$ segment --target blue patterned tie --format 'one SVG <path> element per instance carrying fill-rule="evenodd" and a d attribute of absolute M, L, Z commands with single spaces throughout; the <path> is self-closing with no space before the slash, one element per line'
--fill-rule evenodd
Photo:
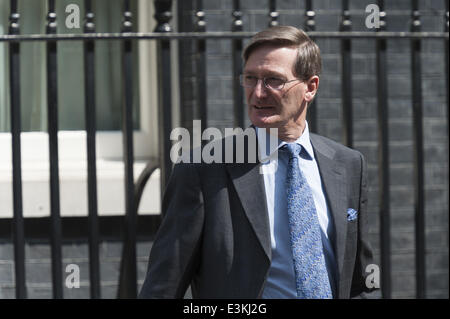
<path fill-rule="evenodd" d="M 320 299 L 332 298 L 332 294 L 324 257 L 321 237 L 321 233 L 312 193 L 306 180 L 299 167 L 299 155 L 302 147 L 298 144 L 287 144 L 283 148 L 289 152 L 289 160 L 286 184 L 287 190 L 287 203 L 289 220 L 290 234 L 296 280 L 297 298 L 311 299 L 315 298 Z"/>

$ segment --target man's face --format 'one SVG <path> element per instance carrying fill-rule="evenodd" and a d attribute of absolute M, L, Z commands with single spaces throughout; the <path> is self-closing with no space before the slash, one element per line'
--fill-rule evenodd
<path fill-rule="evenodd" d="M 292 47 L 277 47 L 270 45 L 263 45 L 254 49 L 248 58 L 244 68 L 244 77 L 249 76 L 260 78 L 255 87 L 246 87 L 245 90 L 249 118 L 254 125 L 261 128 L 267 128 L 276 127 L 281 131 L 303 129 L 306 116 L 307 102 L 310 102 L 314 96 L 318 83 L 318 77 L 314 77 L 313 84 L 309 84 L 310 81 L 304 82 L 298 79 L 294 74 L 294 66 L 297 55 L 297 49 Z M 274 77 L 282 79 L 287 81 L 296 80 L 285 84 L 281 90 L 270 89 L 265 87 L 262 78 Z"/>

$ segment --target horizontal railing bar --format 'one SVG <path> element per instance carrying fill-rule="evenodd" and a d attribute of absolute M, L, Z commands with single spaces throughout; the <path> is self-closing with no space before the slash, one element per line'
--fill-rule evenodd
<path fill-rule="evenodd" d="M 0 35 L 0 42 L 27 41 L 42 41 L 89 40 L 109 40 L 132 39 L 239 39 L 252 37 L 257 32 L 181 32 L 159 33 L 149 32 L 151 33 L 129 32 L 127 33 L 95 33 L 73 34 L 36 34 L 14 35 Z M 307 34 L 314 38 L 356 39 L 385 38 L 402 38 L 407 39 L 422 38 L 433 39 L 448 39 L 450 35 L 446 32 L 357 32 L 353 31 L 347 32 L 329 31 L 331 32 L 312 31 Z"/>

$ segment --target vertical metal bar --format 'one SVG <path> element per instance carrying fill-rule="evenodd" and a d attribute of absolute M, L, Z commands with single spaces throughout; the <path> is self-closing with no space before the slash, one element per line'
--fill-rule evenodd
<path fill-rule="evenodd" d="M 304 27 L 306 33 L 310 32 L 315 31 L 315 13 L 313 9 L 312 0 L 306 0 L 305 23 Z M 313 101 L 310 105 L 308 105 L 307 119 L 310 131 L 317 132 L 317 113 L 318 101 L 318 97 L 316 96 Z"/>
<path fill-rule="evenodd" d="M 233 79 L 233 89 L 234 111 L 234 127 L 244 127 L 244 119 L 245 109 L 243 99 L 243 90 L 239 82 L 239 77 L 242 72 L 242 56 L 243 44 L 242 39 L 232 39 L 232 57 Z M 239 32 L 243 30 L 242 13 L 240 9 L 240 0 L 233 0 L 233 12 L 232 14 L 234 19 L 232 25 L 232 32 Z"/>
<path fill-rule="evenodd" d="M 313 9 L 312 0 L 306 0 L 305 10 L 306 8 L 305 15 L 305 30 L 306 32 L 315 31 L 315 13 Z"/>
<path fill-rule="evenodd" d="M 21 129 L 21 112 L 20 89 L 20 42 L 11 42 L 9 45 L 10 91 L 10 95 L 12 148 L 13 190 L 13 208 L 14 212 L 13 225 L 14 259 L 15 257 L 15 273 L 16 299 L 23 299 L 27 298 L 25 272 L 25 236 L 24 231 L 22 187 L 21 156 L 21 141 L 20 137 Z M 17 0 L 11 0 L 11 10 L 10 17 L 9 34 L 14 35 L 18 35 L 20 30 L 19 20 L 20 16 L 17 12 Z"/>
<path fill-rule="evenodd" d="M 268 26 L 270 27 L 277 26 L 279 25 L 278 20 L 279 14 L 276 9 L 276 0 L 269 0 L 269 18 L 270 18 Z"/>
<path fill-rule="evenodd" d="M 197 42 L 196 67 L 197 89 L 197 106 L 198 104 L 197 114 L 201 121 L 201 131 L 202 133 L 207 126 L 207 103 L 206 80 L 206 39 L 198 39 Z M 196 32 L 206 32 L 206 23 L 204 20 L 205 14 L 203 10 L 203 0 L 197 0 L 196 10 L 196 17 L 197 19 L 195 28 Z"/>
<path fill-rule="evenodd" d="M 425 227 L 424 204 L 424 165 L 423 142 L 423 111 L 422 94 L 421 55 L 421 39 L 411 39 L 411 60 L 413 117 L 414 150 L 415 178 L 415 228 L 416 262 L 416 294 L 417 298 L 421 299 L 425 298 L 426 294 L 425 245 Z M 412 17 L 411 32 L 417 32 L 421 31 L 420 13 L 419 13 L 417 0 L 412 0 Z"/>
<path fill-rule="evenodd" d="M 47 87 L 48 109 L 48 125 L 49 143 L 50 165 L 50 197 L 51 219 L 51 244 L 52 266 L 53 296 L 56 300 L 63 298 L 62 272 L 62 257 L 61 248 L 62 236 L 60 212 L 59 175 L 58 150 L 58 116 L 57 109 L 58 105 L 57 84 L 57 41 L 47 41 Z M 46 34 L 56 34 L 57 26 L 54 0 L 49 0 L 48 5 L 49 9 L 47 17 L 47 23 Z"/>
<path fill-rule="evenodd" d="M 449 95 L 449 71 L 448 73 L 449 67 L 449 40 L 448 38 L 444 40 L 445 52 L 445 66 L 446 66 L 445 70 L 447 70 L 445 73 L 446 77 L 446 81 L 447 85 L 446 84 L 447 110 L 447 132 L 449 131 L 450 119 Z M 449 31 L 449 2 L 448 0 L 444 0 L 446 10 L 444 18 L 444 31 L 448 33 Z"/>
<path fill-rule="evenodd" d="M 342 71 L 341 75 L 342 89 L 342 104 L 343 114 L 344 136 L 344 144 L 349 147 L 353 147 L 353 117 L 352 94 L 352 77 L 351 58 L 352 60 L 351 51 L 351 39 L 343 39 L 341 42 L 341 51 Z M 349 8 L 349 0 L 342 0 L 342 11 L 340 31 L 345 32 L 351 31 L 351 27 L 352 25 Z"/>
<path fill-rule="evenodd" d="M 101 297 L 100 286 L 99 239 L 99 223 L 98 218 L 97 195 L 96 155 L 96 116 L 95 93 L 95 45 L 93 40 L 84 41 L 84 66 L 85 88 L 85 118 L 87 138 L 87 153 L 88 209 L 89 245 L 90 294 L 91 292 L 91 298 L 99 299 Z M 94 14 L 91 10 L 91 0 L 85 0 L 85 8 L 86 14 L 84 28 L 84 33 L 95 33 Z"/>
<path fill-rule="evenodd" d="M 172 126 L 171 75 L 171 45 L 170 40 L 165 39 L 157 42 L 158 79 L 159 87 L 158 97 L 159 101 L 159 116 L 160 129 L 159 133 L 160 139 L 161 175 L 161 193 L 162 195 L 169 179 L 172 169 L 172 163 L 170 159 L 170 154 L 171 142 L 169 139 Z M 154 32 L 171 32 L 172 29 L 169 23 L 172 17 L 171 9 L 172 7 L 172 0 L 154 0 L 155 12 L 155 17 L 158 22 Z"/>
<path fill-rule="evenodd" d="M 119 298 L 130 298 L 135 299 L 137 296 L 137 279 L 136 256 L 136 212 L 134 208 L 134 186 L 133 163 L 134 158 L 133 151 L 133 122 L 132 111 L 133 103 L 132 99 L 133 95 L 133 89 L 132 80 L 133 76 L 132 61 L 132 41 L 128 39 L 123 42 L 122 66 L 123 70 L 124 99 L 122 109 L 122 124 L 123 146 L 123 152 L 125 168 L 125 201 L 126 205 L 125 220 L 125 235 L 122 256 L 121 270 L 120 275 Z M 130 11 L 130 5 L 129 0 L 124 0 L 124 7 L 122 32 L 132 32 L 132 14 Z"/>
<path fill-rule="evenodd" d="M 387 39 L 377 39 L 376 46 L 377 89 L 377 93 L 378 103 L 377 107 L 378 123 L 378 174 L 379 191 L 378 195 L 379 201 L 380 235 L 381 267 L 381 290 L 383 298 L 387 299 L 391 298 L 391 282 L 390 239 L 390 185 L 389 162 L 389 138 L 388 115 L 387 61 Z M 384 10 L 384 0 L 379 0 L 378 5 L 380 9 L 380 27 L 377 31 L 386 31 L 386 22 L 385 20 L 386 14 Z"/>

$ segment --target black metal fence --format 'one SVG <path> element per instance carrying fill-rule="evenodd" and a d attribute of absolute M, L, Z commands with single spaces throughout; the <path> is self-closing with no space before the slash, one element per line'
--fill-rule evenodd
<path fill-rule="evenodd" d="M 125 169 L 125 232 L 118 298 L 135 298 L 137 294 L 136 253 L 136 235 L 137 209 L 142 191 L 149 177 L 157 167 L 161 168 L 161 186 L 163 190 L 171 171 L 170 151 L 171 109 L 163 106 L 172 105 L 171 80 L 171 39 L 197 41 L 197 82 L 198 113 L 203 123 L 207 124 L 206 97 L 205 43 L 210 39 L 229 39 L 232 44 L 233 76 L 235 80 L 234 93 L 235 126 L 243 127 L 244 121 L 242 92 L 237 80 L 242 70 L 241 57 L 244 39 L 251 37 L 254 32 L 243 32 L 242 12 L 239 0 L 233 0 L 232 32 L 206 32 L 202 0 L 197 0 L 195 14 L 197 21 L 195 32 L 173 32 L 170 24 L 172 16 L 172 0 L 154 0 L 157 25 L 153 33 L 132 33 L 133 18 L 130 9 L 130 0 L 123 0 L 122 33 L 96 33 L 95 17 L 90 0 L 85 0 L 84 34 L 56 34 L 55 0 L 48 0 L 47 28 L 45 34 L 20 35 L 20 17 L 18 13 L 17 0 L 11 0 L 9 34 L 0 36 L 0 41 L 9 43 L 9 73 L 10 91 L 13 176 L 13 230 L 16 294 L 17 298 L 27 298 L 25 267 L 25 242 L 22 191 L 21 144 L 20 57 L 21 43 L 28 41 L 46 41 L 47 66 L 48 130 L 50 160 L 51 232 L 53 298 L 63 298 L 63 281 L 61 247 L 62 243 L 60 208 L 57 126 L 58 103 L 57 68 L 57 41 L 84 41 L 85 105 L 87 140 L 89 253 L 91 298 L 100 298 L 99 235 L 95 143 L 96 124 L 95 117 L 95 54 L 96 40 L 117 40 L 122 42 L 122 70 L 124 94 L 122 127 Z M 378 112 L 380 243 L 382 277 L 381 282 L 382 294 L 386 299 L 391 297 L 390 225 L 388 124 L 387 59 L 387 39 L 409 39 L 411 47 L 411 63 L 414 139 L 414 167 L 416 250 L 416 286 L 418 299 L 425 296 L 424 164 L 422 110 L 423 106 L 421 80 L 421 40 L 432 38 L 445 43 L 445 59 L 443 63 L 448 71 L 448 1 L 444 0 L 446 8 L 442 32 L 422 32 L 418 0 L 411 0 L 411 26 L 409 31 L 399 32 L 386 32 L 384 0 L 377 1 L 380 11 L 380 28 L 375 32 L 353 32 L 348 0 L 342 0 L 342 17 L 339 32 L 315 32 L 315 13 L 312 0 L 305 0 L 304 29 L 315 39 L 337 39 L 341 41 L 343 126 L 345 131 L 345 144 L 353 147 L 352 106 L 352 77 L 351 60 L 353 39 L 373 39 L 376 43 L 376 59 Z M 142 173 L 137 183 L 133 181 L 132 103 L 133 93 L 132 41 L 145 39 L 157 41 L 159 97 L 159 130 L 161 138 L 159 162 L 151 162 Z M 279 16 L 275 0 L 268 2 L 268 26 L 277 25 Z M 311 126 L 315 128 L 316 114 L 310 113 Z M 447 88 L 447 112 L 448 108 L 448 72 L 446 72 Z"/>

